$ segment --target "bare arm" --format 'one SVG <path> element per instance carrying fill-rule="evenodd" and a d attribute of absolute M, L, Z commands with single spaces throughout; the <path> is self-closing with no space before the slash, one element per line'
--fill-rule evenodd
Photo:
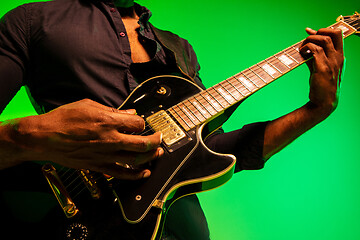
<path fill-rule="evenodd" d="M 313 58 L 307 63 L 311 74 L 310 79 L 310 85 L 309 102 L 302 107 L 292 112 L 269 123 L 265 130 L 263 156 L 266 160 L 282 149 L 302 134 L 314 126 L 328 117 L 336 108 L 338 101 L 338 94 L 344 60 L 342 34 L 341 30 L 325 29 L 321 29 L 317 32 L 308 28 L 307 31 L 310 35 L 304 42 L 300 50 L 301 53 L 305 56 L 307 52 L 311 52 Z"/>
<path fill-rule="evenodd" d="M 144 128 L 144 120 L 136 115 L 134 110 L 119 110 L 104 106 L 91 100 L 83 100 L 62 106 L 46 114 L 15 119 L 0 123 L 0 170 L 26 161 L 51 161 L 70 168 L 82 168 L 100 172 L 119 178 L 128 179 L 139 179 L 150 176 L 150 171 L 146 169 L 134 170 L 122 167 L 126 164 L 136 166 L 143 164 L 162 155 L 164 151 L 159 147 L 161 140 L 161 134 L 159 133 L 147 136 L 129 135 L 133 132 L 141 132 Z"/>

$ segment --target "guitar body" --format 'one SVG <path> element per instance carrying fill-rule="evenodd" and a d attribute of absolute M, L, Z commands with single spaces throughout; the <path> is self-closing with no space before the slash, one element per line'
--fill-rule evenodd
<path fill-rule="evenodd" d="M 263 87 L 306 62 L 299 51 L 302 41 L 204 91 L 193 83 L 183 78 L 174 76 L 158 76 L 145 81 L 134 90 L 119 109 L 136 109 L 138 114 L 146 120 L 146 128 L 141 134 L 145 135 L 161 131 L 163 135 L 162 148 L 166 151 L 162 157 L 144 165 L 136 167 L 150 169 L 152 173 L 149 178 L 137 181 L 127 181 L 109 178 L 99 173 L 95 173 L 84 170 L 67 169 L 47 164 L 42 167 L 42 171 L 61 207 L 52 208 L 45 215 L 42 203 L 45 199 L 44 194 L 34 201 L 40 202 L 41 208 L 36 208 L 34 203 L 23 204 L 24 211 L 44 216 L 42 221 L 35 222 L 28 229 L 15 232 L 19 236 L 12 239 L 23 239 L 29 235 L 38 239 L 69 240 L 159 240 L 168 210 L 179 198 L 218 187 L 230 179 L 233 173 L 236 161 L 234 156 L 216 153 L 207 148 L 203 141 L 203 137 L 220 127 L 243 100 Z M 0 176 L 0 205 L 5 206 L 15 202 L 30 200 L 23 197 L 19 200 L 16 187 L 26 185 L 35 188 L 47 182 L 30 183 L 39 178 L 36 169 L 23 166 L 24 173 L 34 173 L 34 177 L 15 178 L 19 183 L 10 182 L 11 188 L 4 187 L 9 177 L 24 175 L 15 168 L 5 170 L 6 174 Z M 330 27 L 341 29 L 345 37 L 359 33 L 360 16 L 357 12 L 354 16 L 341 17 Z M 11 226 L 22 226 L 12 219 L 1 226 L 0 230 L 9 230 Z M 24 212 L 20 207 L 13 207 L 14 212 Z M 11 208 L 5 207 L 4 212 L 9 212 Z M 136 166 L 123 165 L 130 169 Z M 71 191 L 70 185 L 76 186 Z"/>
<path fill-rule="evenodd" d="M 202 139 L 204 127 L 207 134 L 214 129 L 210 129 L 204 124 L 184 133 L 187 135 L 181 140 L 169 146 L 163 143 L 165 153 L 161 158 L 156 160 L 145 167 L 149 168 L 152 173 L 151 178 L 129 183 L 128 181 L 114 180 L 112 187 L 115 195 L 118 199 L 119 206 L 122 212 L 124 218 L 128 223 L 136 225 L 144 222 L 148 222 L 149 212 L 152 217 L 154 213 L 158 213 L 155 230 L 150 238 L 143 239 L 157 239 L 161 236 L 161 231 L 157 231 L 162 225 L 165 218 L 166 212 L 173 202 L 185 195 L 205 191 L 220 186 L 230 179 L 233 173 L 235 165 L 235 157 L 231 155 L 218 154 L 207 148 Z M 141 84 L 129 97 L 120 108 L 123 109 L 136 109 L 138 115 L 142 116 L 144 119 L 162 110 L 167 109 L 201 91 L 199 87 L 187 80 L 179 77 L 169 76 L 160 76 L 148 80 Z"/>
<path fill-rule="evenodd" d="M 184 196 L 208 190 L 220 186 L 230 179 L 233 174 L 236 160 L 233 155 L 218 154 L 207 148 L 201 137 L 220 127 L 222 120 L 210 128 L 206 122 L 187 131 L 172 116 L 169 125 L 176 125 L 184 134 L 181 138 L 168 144 L 164 140 L 162 144 L 165 154 L 161 157 L 139 168 L 149 168 L 152 173 L 149 178 L 137 181 L 130 181 L 108 178 L 99 173 L 82 170 L 67 169 L 49 164 L 43 165 L 42 170 L 56 197 L 61 207 L 55 206 L 38 225 L 45 226 L 52 239 L 91 240 L 110 240 L 114 239 L 131 240 L 160 240 L 167 212 L 175 201 Z M 146 120 L 160 111 L 164 111 L 168 113 L 167 109 L 192 96 L 202 91 L 198 86 L 183 78 L 172 76 L 160 76 L 148 80 L 138 86 L 120 108 L 125 109 L 136 109 L 138 114 Z M 93 179 L 99 194 L 94 194 L 88 190 L 81 175 L 86 171 L 86 179 Z M 141 134 L 152 134 L 155 130 L 147 124 L 146 128 Z M 76 189 L 70 189 L 73 185 Z"/>

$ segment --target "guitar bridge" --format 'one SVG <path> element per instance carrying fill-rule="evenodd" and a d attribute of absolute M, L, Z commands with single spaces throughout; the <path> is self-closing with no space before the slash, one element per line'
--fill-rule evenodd
<path fill-rule="evenodd" d="M 186 135 L 184 132 L 168 114 L 163 110 L 160 111 L 146 118 L 146 120 L 155 132 L 161 132 L 163 135 L 163 142 L 168 146 L 170 146 L 177 142 L 186 137 Z"/>
<path fill-rule="evenodd" d="M 101 192 L 95 180 L 89 170 L 82 169 L 84 170 L 78 170 L 79 175 L 83 181 L 86 187 L 89 191 L 93 199 L 99 199 L 101 196 Z"/>

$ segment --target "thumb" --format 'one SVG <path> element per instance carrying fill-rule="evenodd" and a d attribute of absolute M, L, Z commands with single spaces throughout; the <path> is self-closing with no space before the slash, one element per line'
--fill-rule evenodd
<path fill-rule="evenodd" d="M 316 35 L 317 33 L 318 32 L 308 27 L 305 29 L 308 34 L 311 35 Z"/>

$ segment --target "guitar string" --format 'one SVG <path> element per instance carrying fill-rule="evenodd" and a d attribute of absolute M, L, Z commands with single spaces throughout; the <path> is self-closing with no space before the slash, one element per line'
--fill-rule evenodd
<path fill-rule="evenodd" d="M 74 187 L 68 192 L 70 193 L 74 192 L 77 188 L 83 184 L 82 182 L 81 176 L 77 176 L 74 180 L 67 185 L 66 188 L 69 188 L 71 184 L 73 184 L 76 180 L 80 179 L 81 181 L 81 182 Z M 146 121 L 145 128 L 149 128 L 148 129 L 140 134 L 141 135 L 144 135 L 154 131 L 151 128 L 150 123 L 149 125 Z M 74 198 L 78 196 L 82 191 L 86 189 L 86 187 L 83 187 L 74 197 Z M 172 114 L 170 112 L 170 108 L 164 111 L 171 116 Z M 138 133 L 132 133 L 129 135 L 135 135 L 135 134 L 139 135 Z M 102 178 L 100 177 L 99 177 L 94 180 L 96 181 Z M 70 172 L 70 169 L 66 171 L 65 170 L 64 176 L 69 170 Z M 181 102 L 176 105 L 178 105 L 182 103 L 186 104 L 184 103 L 186 102 Z M 197 109 L 196 106 L 195 106 L 192 104 L 193 107 Z M 203 101 L 202 100 L 203 104 L 207 104 Z M 72 172 L 71 177 L 73 174 Z M 257 70 L 255 69 L 254 69 L 255 71 Z M 175 111 L 174 108 L 173 110 Z M 179 109 L 181 109 L 180 107 Z"/>
<path fill-rule="evenodd" d="M 360 22 L 358 22 L 356 21 L 359 21 L 359 19 L 344 19 L 344 22 L 349 24 L 349 25 L 354 26 L 350 24 L 352 24 L 352 23 L 356 22 L 358 23 L 354 24 L 356 25 L 359 25 L 360 23 Z M 358 30 L 357 28 L 356 30 Z"/>
<path fill-rule="evenodd" d="M 145 121 L 145 128 L 148 129 L 144 131 L 139 134 L 140 133 L 130 133 L 130 135 L 138 135 L 142 136 L 147 134 L 153 131 L 147 121 Z M 78 176 L 66 186 L 67 188 L 76 181 L 76 180 L 81 178 L 82 177 Z M 260 74 L 261 68 L 259 67 L 253 69 L 254 73 L 256 73 Z M 71 173 L 64 181 L 65 182 L 74 175 L 75 171 Z M 62 174 L 62 178 L 63 177 L 72 169 L 68 169 Z M 172 109 L 170 108 L 164 111 L 167 113 L 167 114 L 172 116 L 171 112 L 170 114 L 170 109 Z M 195 105 L 190 102 L 191 105 L 196 109 L 197 109 Z M 184 100 L 183 102 L 178 103 L 177 105 L 179 105 L 183 103 L 186 104 Z M 206 105 L 207 105 L 207 103 L 203 101 L 201 102 Z M 172 107 L 172 108 L 175 112 L 176 110 Z M 79 186 L 75 186 L 76 189 Z M 180 112 L 179 114 L 180 114 L 184 115 Z M 245 71 L 249 69 L 244 70 Z M 242 81 L 241 84 L 243 84 Z M 291 52 L 290 54 L 292 54 Z M 181 109 L 180 107 L 179 109 Z M 206 107 L 205 108 L 206 110 Z"/>
<path fill-rule="evenodd" d="M 73 176 L 76 172 L 76 170 L 74 169 L 70 169 L 70 168 L 64 172 L 61 177 L 63 178 L 66 174 L 70 172 L 70 173 L 63 181 L 63 183 L 67 182 L 69 179 L 73 177 Z M 72 172 L 70 171 L 75 170 Z M 68 187 L 70 185 L 69 183 Z"/>
<path fill-rule="evenodd" d="M 81 177 L 80 176 L 78 176 L 69 183 L 70 184 L 67 184 L 66 188 L 69 188 L 76 180 L 80 179 L 81 181 L 81 182 L 74 187 L 69 193 L 72 193 L 77 188 L 82 185 L 82 181 Z M 145 131 L 140 134 L 135 133 L 131 133 L 130 135 L 134 135 L 136 134 L 142 136 L 149 133 L 149 132 L 153 132 L 150 125 L 145 120 L 145 128 L 149 129 Z M 355 19 L 345 19 L 344 22 L 351 24 L 357 21 L 359 21 Z M 72 176 L 76 173 L 76 170 L 72 172 L 64 181 L 65 182 Z M 84 187 L 73 197 L 76 198 L 84 189 L 85 191 L 86 187 Z M 62 174 L 62 178 L 63 177 L 72 169 L 68 169 Z M 170 115 L 172 115 L 169 110 L 168 108 L 165 112 Z M 199 111 L 196 107 L 195 105 L 190 102 L 191 106 L 192 106 Z M 58 171 L 60 172 L 64 169 L 66 168 L 64 167 L 63 167 Z M 100 177 L 99 177 L 94 180 L 97 181 L 102 178 Z M 178 106 L 180 103 L 184 103 L 185 105 L 185 101 L 184 101 L 177 104 Z M 286 49 L 280 52 L 284 52 L 288 49 Z M 360 23 L 356 23 L 355 25 L 359 25 Z M 245 70 L 244 71 L 251 69 L 249 68 Z M 206 104 L 204 101 L 203 104 Z M 269 60 L 271 58 L 270 56 Z M 276 55 L 272 56 L 273 57 Z"/>

